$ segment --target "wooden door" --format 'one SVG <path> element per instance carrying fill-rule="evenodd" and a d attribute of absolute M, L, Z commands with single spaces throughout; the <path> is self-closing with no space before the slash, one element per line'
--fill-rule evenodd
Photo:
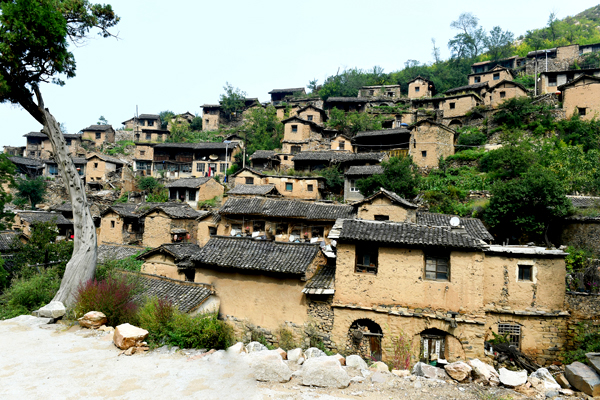
<path fill-rule="evenodd" d="M 381 361 L 382 357 L 381 344 L 381 337 L 376 335 L 369 335 L 370 353 L 373 358 L 377 361 Z"/>

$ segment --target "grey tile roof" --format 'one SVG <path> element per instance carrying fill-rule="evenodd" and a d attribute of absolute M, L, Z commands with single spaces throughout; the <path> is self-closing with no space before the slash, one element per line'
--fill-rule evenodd
<path fill-rule="evenodd" d="M 202 212 L 195 210 L 187 203 L 181 203 L 169 202 L 167 203 L 140 203 L 140 207 L 133 211 L 141 217 L 146 215 L 154 211 L 161 210 L 170 217 L 176 219 L 194 219 L 201 216 L 207 212 Z M 145 205 L 154 204 L 149 207 L 143 207 Z"/>
<path fill-rule="evenodd" d="M 383 129 L 385 130 L 369 131 L 359 132 L 353 137 L 356 138 L 369 137 L 380 136 L 384 136 L 402 134 L 410 134 L 410 131 L 408 129 L 400 127 L 401 128 Z"/>
<path fill-rule="evenodd" d="M 109 207 L 102 212 L 101 216 L 103 216 L 108 212 L 112 211 L 123 217 L 139 217 L 136 213 L 136 209 L 138 208 L 138 204 L 124 203 L 120 204 L 115 204 Z M 147 204 L 146 202 L 141 204 Z"/>
<path fill-rule="evenodd" d="M 333 103 L 335 102 L 340 103 L 344 102 L 345 103 L 365 103 L 369 101 L 370 100 L 369 98 L 351 97 L 329 97 L 327 100 L 328 103 Z"/>
<path fill-rule="evenodd" d="M 459 218 L 467 233 L 471 236 L 489 243 L 494 241 L 494 237 L 489 233 L 483 224 L 482 221 L 476 218 L 465 218 L 454 215 L 423 212 L 417 212 L 417 224 L 422 225 L 431 226 L 450 227 L 450 220 L 453 216 Z"/>
<path fill-rule="evenodd" d="M 335 267 L 329 265 L 325 265 L 320 267 L 315 274 L 306 284 L 302 292 L 308 294 L 334 294 L 335 290 Z"/>
<path fill-rule="evenodd" d="M 111 125 L 91 125 L 88 127 L 83 129 L 82 131 L 104 131 L 111 130 L 113 129 Z"/>
<path fill-rule="evenodd" d="M 380 162 L 385 158 L 385 153 L 354 153 L 335 151 L 308 151 L 298 153 L 294 156 L 293 161 L 328 161 L 334 163 L 340 163 L 356 161 L 367 161 Z"/>
<path fill-rule="evenodd" d="M 256 159 L 271 159 L 271 158 L 275 157 L 276 152 L 275 151 L 267 150 L 256 150 L 250 157 L 251 160 Z"/>
<path fill-rule="evenodd" d="M 17 156 L 10 156 L 12 157 L 8 157 L 10 161 L 17 165 L 22 165 L 32 167 L 42 168 L 44 164 L 44 162 L 38 159 L 29 158 Z"/>
<path fill-rule="evenodd" d="M 158 253 L 162 253 L 171 255 L 178 267 L 184 268 L 194 266 L 189 260 L 191 256 L 199 252 L 200 248 L 197 244 L 189 243 L 167 243 L 139 255 L 137 258 L 141 260 L 145 260 L 150 256 Z"/>
<path fill-rule="evenodd" d="M 591 208 L 600 207 L 600 197 L 588 196 L 566 196 L 570 200 L 574 208 Z"/>
<path fill-rule="evenodd" d="M 165 187 L 170 188 L 174 187 L 179 188 L 198 188 L 202 185 L 209 181 L 213 177 L 202 177 L 198 178 L 184 178 L 171 181 L 166 184 Z"/>
<path fill-rule="evenodd" d="M 138 119 L 152 119 L 156 120 L 160 119 L 160 116 L 155 114 L 143 114 L 139 115 Z"/>
<path fill-rule="evenodd" d="M 274 185 L 256 185 L 236 184 L 236 186 L 227 193 L 230 195 L 281 195 Z"/>
<path fill-rule="evenodd" d="M 0 251 L 5 252 L 11 250 L 13 244 L 15 240 L 19 240 L 20 237 L 23 236 L 23 233 L 19 231 L 0 231 Z"/>
<path fill-rule="evenodd" d="M 19 211 L 17 213 L 23 221 L 25 221 L 31 224 L 48 222 L 52 222 L 58 225 L 72 225 L 72 222 L 66 219 L 62 214 L 53 212 L 39 211 Z"/>
<path fill-rule="evenodd" d="M 468 85 L 450 89 L 445 92 L 447 94 L 458 93 L 463 91 L 478 90 L 488 87 L 488 82 L 480 82 L 482 83 L 471 84 L 473 85 Z"/>
<path fill-rule="evenodd" d="M 204 108 L 219 108 L 222 106 L 219 104 L 205 104 L 200 107 Z"/>
<path fill-rule="evenodd" d="M 45 133 L 39 132 L 30 132 L 22 136 L 27 137 L 33 137 L 44 138 L 48 138 L 48 137 Z M 79 134 L 63 134 L 64 139 L 65 138 L 72 139 L 79 139 L 83 136 Z"/>
<path fill-rule="evenodd" d="M 269 94 L 284 93 L 288 93 L 303 92 L 306 90 L 302 87 L 298 88 L 294 88 L 280 89 L 274 89 L 267 93 Z"/>
<path fill-rule="evenodd" d="M 350 176 L 361 176 L 378 174 L 382 174 L 384 171 L 383 167 L 379 165 L 374 165 L 372 166 L 351 166 L 345 173 L 345 175 Z"/>
<path fill-rule="evenodd" d="M 365 203 L 370 202 L 377 197 L 382 196 L 386 197 L 393 202 L 401 205 L 404 207 L 416 209 L 419 207 L 412 203 L 401 197 L 394 192 L 381 188 L 379 189 L 381 190 L 364 199 L 353 204 L 354 208 L 358 206 Z"/>
<path fill-rule="evenodd" d="M 115 157 L 113 157 L 100 153 L 94 153 L 89 155 L 85 158 L 88 160 L 92 159 L 93 157 L 97 157 L 106 162 L 109 162 L 115 164 L 122 165 L 127 164 L 127 162 Z"/>
<path fill-rule="evenodd" d="M 187 313 L 191 312 L 200 307 L 211 295 L 215 293 L 213 286 L 207 284 L 191 282 L 181 281 L 150 274 L 140 273 L 130 274 L 136 276 L 141 288 L 142 293 L 137 298 L 151 298 L 155 297 L 170 300 L 182 312 Z"/>
<path fill-rule="evenodd" d="M 132 256 L 139 254 L 145 250 L 145 247 L 130 246 L 110 245 L 100 245 L 97 249 L 97 258 L 98 264 L 102 264 L 108 261 L 113 260 L 121 260 L 126 258 Z"/>
<path fill-rule="evenodd" d="M 327 220 L 332 221 L 341 218 L 352 218 L 354 214 L 353 206 L 347 205 L 326 204 L 311 202 L 307 202 L 296 200 L 257 198 L 232 198 L 228 199 L 218 212 L 223 215 L 228 214 L 235 214 L 258 215 L 274 217 L 279 217 L 300 218 L 308 220 Z"/>
<path fill-rule="evenodd" d="M 214 142 L 206 142 L 204 143 L 161 143 L 154 146 L 155 149 L 170 148 L 180 148 L 197 150 L 206 149 L 211 149 L 216 150 L 221 149 L 225 150 L 227 148 L 230 150 L 238 146 L 238 143 L 234 142 L 230 143 Z"/>
<path fill-rule="evenodd" d="M 195 262 L 197 267 L 202 266 L 207 266 L 230 269 L 271 272 L 300 275 L 304 274 L 319 252 L 319 246 L 315 244 L 280 242 L 261 240 L 255 240 L 251 238 L 227 237 L 214 236 L 209 241 L 199 252 L 190 257 Z"/>
<path fill-rule="evenodd" d="M 431 246 L 438 247 L 480 249 L 484 243 L 468 235 L 451 231 L 451 229 L 443 227 L 434 227 L 405 223 L 344 219 L 346 220 L 338 220 L 332 229 L 329 238 L 349 241 L 372 242 L 388 244 L 414 246 Z"/>

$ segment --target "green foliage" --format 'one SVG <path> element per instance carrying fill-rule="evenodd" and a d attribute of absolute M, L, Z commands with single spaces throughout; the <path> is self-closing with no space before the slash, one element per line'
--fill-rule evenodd
<path fill-rule="evenodd" d="M 466 150 L 471 147 L 480 146 L 486 143 L 487 139 L 487 135 L 479 130 L 477 127 L 467 127 L 459 129 L 459 133 L 458 146 L 457 150 Z"/>
<path fill-rule="evenodd" d="M 104 116 L 101 115 L 98 120 L 97 125 L 107 125 L 109 124 L 107 120 Z"/>
<path fill-rule="evenodd" d="M 225 93 L 220 95 L 221 110 L 227 119 L 231 119 L 236 116 L 244 109 L 245 105 L 246 93 L 226 82 L 226 84 L 223 88 L 225 91 Z"/>
<path fill-rule="evenodd" d="M 156 178 L 149 176 L 147 177 L 139 177 L 136 179 L 136 183 L 138 188 L 143 191 L 148 191 L 150 192 L 160 187 L 160 183 L 159 182 Z"/>
<path fill-rule="evenodd" d="M 139 189 L 147 192 L 147 202 L 168 202 L 169 198 L 169 190 L 154 177 L 137 177 L 136 182 Z"/>
<path fill-rule="evenodd" d="M 329 128 L 343 132 L 353 134 L 364 131 L 380 130 L 382 127 L 383 116 L 377 114 L 361 113 L 354 111 L 347 113 L 334 107 L 330 112 L 330 116 L 325 125 Z"/>
<path fill-rule="evenodd" d="M 161 129 L 167 129 L 169 122 L 175 117 L 175 113 L 171 111 L 167 110 L 159 112 L 159 116 L 161 123 Z"/>
<path fill-rule="evenodd" d="M 578 248 L 572 246 L 568 246 L 566 250 L 565 250 L 568 254 L 565 261 L 566 268 L 568 272 L 579 271 L 583 271 L 588 267 L 590 263 L 590 259 L 594 256 L 593 252 L 588 249 Z"/>
<path fill-rule="evenodd" d="M 498 334 L 492 331 L 493 339 L 487 341 L 493 345 L 495 345 L 509 343 L 508 337 L 510 334 L 510 332 L 506 332 L 505 334 Z"/>
<path fill-rule="evenodd" d="M 211 199 L 206 200 L 198 202 L 198 208 L 208 207 L 215 208 L 220 201 L 220 197 L 218 196 L 216 196 Z"/>
<path fill-rule="evenodd" d="M 0 257 L 0 294 L 2 293 L 5 288 L 9 286 L 10 280 L 10 275 L 6 269 L 5 270 L 4 265 L 5 263 L 4 258 Z"/>
<path fill-rule="evenodd" d="M 132 141 L 119 141 L 116 143 L 116 147 L 109 149 L 108 149 L 104 152 L 110 155 L 126 154 L 130 154 L 128 153 L 126 148 L 129 146 L 135 146 L 135 143 Z"/>
<path fill-rule="evenodd" d="M 169 198 L 169 191 L 166 187 L 162 186 L 160 189 L 157 189 L 147 195 L 147 200 L 148 202 L 152 202 L 161 203 L 168 202 Z"/>
<path fill-rule="evenodd" d="M 338 166 L 331 166 L 326 168 L 319 171 L 320 175 L 325 178 L 325 184 L 328 190 L 334 193 L 339 194 L 343 191 L 344 185 L 344 175 Z"/>
<path fill-rule="evenodd" d="M 522 130 L 528 130 L 536 134 L 541 135 L 550 131 L 555 127 L 554 117 L 551 111 L 551 106 L 544 104 L 533 104 L 531 98 L 527 97 L 518 97 L 509 99 L 500 104 L 496 113 L 493 118 L 496 123 L 500 125 L 504 125 L 505 129 Z"/>
<path fill-rule="evenodd" d="M 283 125 L 277 117 L 277 112 L 274 106 L 269 105 L 265 108 L 259 107 L 252 108 L 247 116 L 246 121 L 241 129 L 246 142 L 246 150 L 249 155 L 253 154 L 256 150 L 273 150 L 281 147 L 281 141 L 283 138 Z"/>
<path fill-rule="evenodd" d="M 16 191 L 15 196 L 24 204 L 29 203 L 32 210 L 35 209 L 36 204 L 41 203 L 45 194 L 47 183 L 43 177 L 30 178 L 28 177 L 24 178 L 17 177 L 14 184 Z"/>
<path fill-rule="evenodd" d="M 535 77 L 532 75 L 520 75 L 513 79 L 513 82 L 518 83 L 522 85 L 527 89 L 532 90 L 535 88 Z"/>
<path fill-rule="evenodd" d="M 558 134 L 558 137 L 566 143 L 573 145 L 582 145 L 584 150 L 584 151 L 595 150 L 600 150 L 600 120 L 595 119 L 589 120 L 582 120 L 577 112 L 571 118 L 562 120 L 557 123 L 556 130 Z"/>
<path fill-rule="evenodd" d="M 43 269 L 39 272 L 27 277 L 14 278 L 11 285 L 0 297 L 0 320 L 13 318 L 20 315 L 28 314 L 46 304 L 50 302 L 60 287 L 61 275 L 58 268 L 53 268 Z"/>
<path fill-rule="evenodd" d="M 523 143 L 518 145 L 506 145 L 498 149 L 492 150 L 484 154 L 480 160 L 480 170 L 489 173 L 495 179 L 503 179 L 514 178 L 519 176 L 526 172 L 535 161 L 535 154 Z"/>
<path fill-rule="evenodd" d="M 174 143 L 188 143 L 211 142 L 221 142 L 223 138 L 219 136 L 214 132 L 195 130 L 193 129 L 191 124 L 180 122 L 173 122 L 171 126 L 170 134 L 166 141 Z"/>
<path fill-rule="evenodd" d="M 454 186 L 449 185 L 441 190 L 433 191 L 425 191 L 423 198 L 429 205 L 429 211 L 436 213 L 450 214 L 462 216 L 470 216 L 472 212 L 470 206 L 460 201 L 466 199 L 466 192 L 462 191 Z"/>
<path fill-rule="evenodd" d="M 324 101 L 331 97 L 357 97 L 359 90 L 362 86 L 369 86 L 389 84 L 393 83 L 389 75 L 384 73 L 381 67 L 376 66 L 371 70 L 364 70 L 356 68 L 343 70 L 343 72 L 326 78 L 318 94 Z"/>
<path fill-rule="evenodd" d="M 14 182 L 14 178 L 13 177 L 16 171 L 16 167 L 8 158 L 7 154 L 0 154 L 0 230 L 4 230 L 10 227 L 14 217 L 13 213 L 5 209 L 5 205 L 12 201 L 12 195 L 3 189 L 5 184 L 12 186 Z"/>
<path fill-rule="evenodd" d="M 294 340 L 292 331 L 284 326 L 281 326 L 278 333 L 279 339 L 279 347 L 286 351 L 294 349 L 298 347 Z"/>
<path fill-rule="evenodd" d="M 486 153 L 484 150 L 474 150 L 463 150 L 453 155 L 448 156 L 446 159 L 440 160 L 440 168 L 443 168 L 443 165 L 447 165 L 449 163 L 453 161 L 467 162 L 480 160 Z"/>
<path fill-rule="evenodd" d="M 596 327 L 591 329 L 583 323 L 579 323 L 576 330 L 576 334 L 573 341 L 576 346 L 574 350 L 564 352 L 563 355 L 565 364 L 569 364 L 577 361 L 588 364 L 589 363 L 585 354 L 591 352 L 600 352 L 600 331 L 599 333 Z"/>
<path fill-rule="evenodd" d="M 189 128 L 193 131 L 202 131 L 202 126 L 203 120 L 201 116 L 197 116 L 195 117 L 194 117 L 189 126 Z"/>
<path fill-rule="evenodd" d="M 476 191 L 489 190 L 493 182 L 488 175 L 480 172 L 474 167 L 463 166 L 458 168 L 443 168 L 431 171 L 428 176 L 422 178 L 420 182 L 420 189 L 427 191 L 443 191 L 449 186 L 455 187 L 464 192 L 472 190 Z M 467 153 L 467 151 L 459 153 L 460 154 Z M 450 156 L 446 161 L 450 161 Z"/>
<path fill-rule="evenodd" d="M 113 204 L 127 203 L 129 199 L 129 192 L 125 192 L 116 200 L 115 200 Z"/>
<path fill-rule="evenodd" d="M 115 272 L 121 271 L 140 272 L 144 261 L 136 258 L 139 254 L 132 255 L 126 258 L 118 260 L 114 259 L 108 260 L 103 263 L 98 265 L 95 273 L 96 280 L 101 281 L 106 279 L 111 276 L 113 276 Z"/>
<path fill-rule="evenodd" d="M 495 61 L 512 56 L 514 49 L 513 50 L 514 33 L 507 31 L 503 31 L 500 26 L 494 26 L 484 40 L 484 44 L 487 50 L 487 54 L 491 60 Z"/>
<path fill-rule="evenodd" d="M 386 161 L 381 163 L 384 170 L 384 174 L 376 174 L 359 180 L 355 183 L 363 196 L 367 197 L 378 191 L 381 187 L 394 192 L 402 197 L 410 199 L 417 195 L 420 179 L 415 165 L 409 155 L 405 157 L 393 157 Z"/>
<path fill-rule="evenodd" d="M 410 367 L 411 350 L 412 346 L 412 340 L 409 334 L 406 333 L 401 329 L 396 336 L 390 335 L 392 347 L 392 357 L 390 361 L 390 366 L 392 370 L 408 370 Z"/>

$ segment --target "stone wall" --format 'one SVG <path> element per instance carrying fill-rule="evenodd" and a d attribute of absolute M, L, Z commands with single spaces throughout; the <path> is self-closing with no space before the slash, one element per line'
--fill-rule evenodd
<path fill-rule="evenodd" d="M 564 220 L 559 226 L 555 226 L 551 233 L 551 240 L 556 245 L 560 245 L 573 246 L 579 248 L 588 248 L 600 254 L 600 218 L 595 217 L 579 218 L 572 217 Z"/>
<path fill-rule="evenodd" d="M 565 299 L 565 307 L 572 314 L 568 322 L 565 345 L 567 350 L 575 349 L 576 345 L 575 341 L 582 333 L 600 332 L 600 294 L 593 294 L 577 292 L 567 292 Z"/>

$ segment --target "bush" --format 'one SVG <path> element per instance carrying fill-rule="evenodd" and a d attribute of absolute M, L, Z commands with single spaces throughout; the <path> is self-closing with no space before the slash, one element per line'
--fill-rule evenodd
<path fill-rule="evenodd" d="M 460 135 L 458 141 L 458 150 L 465 150 L 471 147 L 480 146 L 486 143 L 487 139 L 487 135 L 476 128 L 470 127 L 461 130 Z"/>
<path fill-rule="evenodd" d="M 134 272 L 140 272 L 142 266 L 144 262 L 143 260 L 137 260 L 136 257 L 140 254 L 136 254 L 120 260 L 109 260 L 97 266 L 95 278 L 99 281 L 106 280 L 110 275 L 111 277 L 116 270 L 122 270 Z"/>
<path fill-rule="evenodd" d="M 13 280 L 12 285 L 0 297 L 0 319 L 6 319 L 29 313 L 50 302 L 60 287 L 60 281 L 59 273 L 57 268 L 49 268 L 28 278 L 20 278 Z"/>
<path fill-rule="evenodd" d="M 136 324 L 138 305 L 134 299 L 138 292 L 136 283 L 130 280 L 125 276 L 108 276 L 105 280 L 99 281 L 95 279 L 82 284 L 78 289 L 75 300 L 74 311 L 76 316 L 80 316 L 90 311 L 98 311 L 104 313 L 108 319 L 107 323 L 112 326 L 116 326 L 125 323 Z"/>
<path fill-rule="evenodd" d="M 294 340 L 292 331 L 287 328 L 283 326 L 279 329 L 279 347 L 286 351 L 291 350 L 297 348 L 297 346 Z"/>
<path fill-rule="evenodd" d="M 571 351 L 568 351 L 563 354 L 564 358 L 564 363 L 567 364 L 577 361 L 588 364 L 588 361 L 585 354 L 589 352 L 600 352 L 600 332 L 596 331 L 590 332 L 588 328 L 582 323 L 580 323 L 577 328 L 577 332 L 573 342 L 577 345 L 577 348 Z"/>

